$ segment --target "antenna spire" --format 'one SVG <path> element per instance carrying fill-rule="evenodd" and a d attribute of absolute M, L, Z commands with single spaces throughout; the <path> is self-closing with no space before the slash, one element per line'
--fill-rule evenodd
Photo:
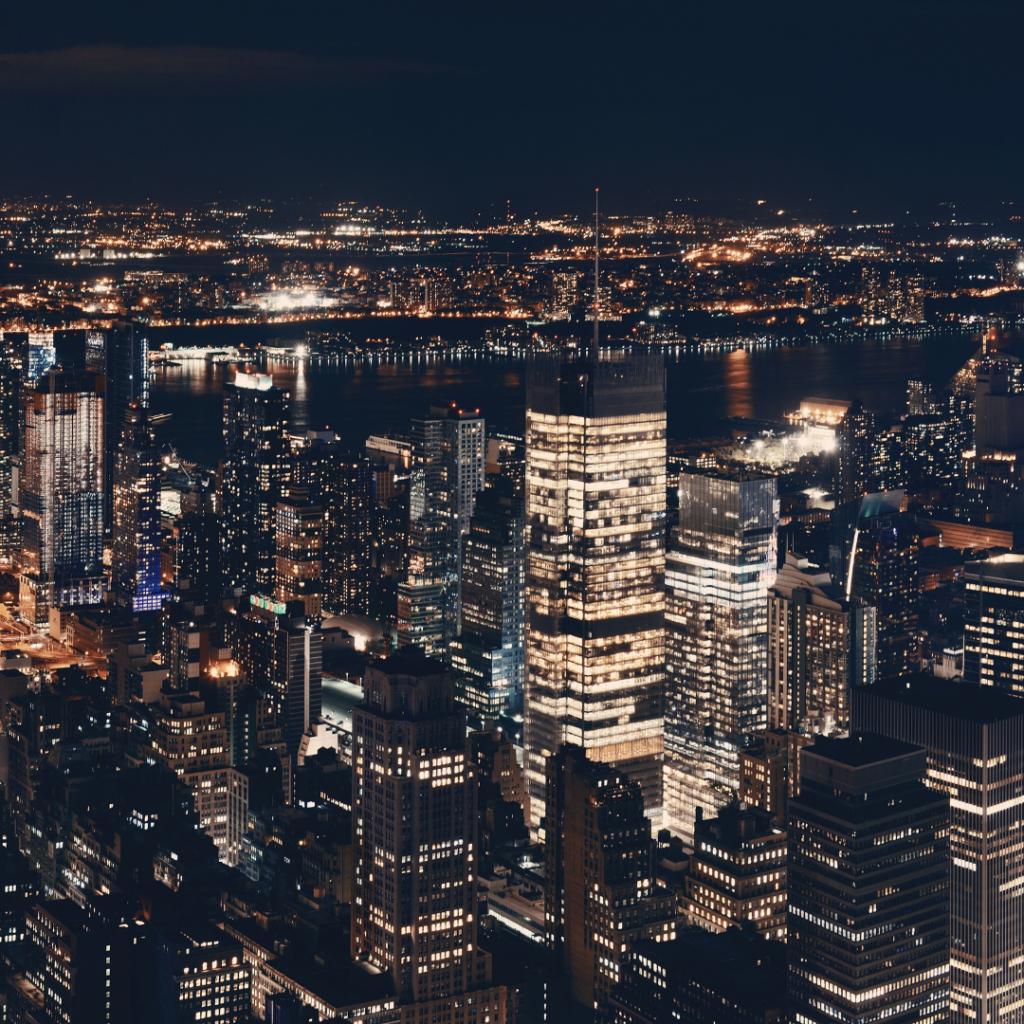
<path fill-rule="evenodd" d="M 598 358 L 599 348 L 599 331 L 600 309 L 599 282 L 599 255 L 600 251 L 599 230 L 599 189 L 595 188 L 595 241 L 594 274 L 595 285 L 594 300 L 594 320 L 593 347 L 592 359 L 596 362 Z"/>

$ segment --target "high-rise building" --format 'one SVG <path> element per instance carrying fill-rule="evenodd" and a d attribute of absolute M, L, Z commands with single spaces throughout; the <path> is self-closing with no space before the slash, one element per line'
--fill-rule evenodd
<path fill-rule="evenodd" d="M 300 602 L 287 604 L 259 595 L 251 595 L 249 610 L 236 617 L 234 644 L 238 665 L 252 687 L 271 700 L 289 752 L 293 759 L 298 755 L 304 738 L 322 713 L 322 635 L 318 624 L 307 618 Z"/>
<path fill-rule="evenodd" d="M 131 405 L 125 412 L 122 434 L 114 458 L 112 589 L 117 600 L 130 605 L 136 612 L 158 610 L 162 604 L 160 495 L 161 481 L 159 455 L 144 406 Z"/>
<path fill-rule="evenodd" d="M 474 1005 L 477 1021 L 504 1021 L 505 990 L 491 985 L 491 957 L 479 948 L 476 884 L 479 863 L 476 780 L 467 747 L 465 715 L 456 709 L 454 680 L 444 665 L 413 650 L 369 663 L 364 678 L 364 700 L 353 709 L 353 837 L 355 876 L 351 934 L 351 955 L 392 976 L 404 1024 L 452 1012 L 455 1007 Z M 458 1010 L 438 1019 L 460 1020 Z"/>
<path fill-rule="evenodd" d="M 224 389 L 224 426 L 225 458 L 223 472 L 223 490 L 225 571 L 229 587 L 255 592 L 271 593 L 276 581 L 275 506 L 284 496 L 290 477 L 288 426 L 288 393 L 274 386 L 270 376 L 240 372 Z"/>
<path fill-rule="evenodd" d="M 136 1012 L 143 1003 L 139 989 L 139 969 L 145 962 L 138 943 L 146 941 L 144 925 L 125 918 L 114 910 L 115 897 L 104 896 L 82 906 L 69 899 L 35 903 L 26 913 L 26 938 L 25 977 L 39 992 L 43 1003 L 31 1019 L 65 1024 L 127 1024 L 136 1019 Z"/>
<path fill-rule="evenodd" d="M 429 655 L 447 657 L 447 646 L 459 629 L 461 538 L 468 531 L 477 493 L 485 487 L 485 424 L 479 410 L 464 410 L 454 404 L 448 407 L 432 407 L 427 417 L 412 420 L 412 462 L 410 474 L 409 535 L 410 556 L 407 578 L 398 588 L 398 630 L 400 646 L 415 645 Z"/>
<path fill-rule="evenodd" d="M 859 600 L 848 600 L 836 594 L 828 573 L 816 572 L 805 557 L 787 551 L 786 560 L 768 594 L 768 727 L 798 730 L 804 717 L 831 713 L 839 730 L 848 728 L 850 688 L 875 682 L 875 609 Z"/>
<path fill-rule="evenodd" d="M 463 536 L 461 631 L 450 643 L 452 664 L 459 673 L 459 700 L 468 710 L 485 718 L 522 711 L 525 670 L 524 647 L 525 638 L 524 617 L 525 606 L 524 499 L 509 489 L 491 489 L 480 492 L 467 535 Z"/>
<path fill-rule="evenodd" d="M 918 577 L 920 534 L 916 521 L 907 515 L 882 516 L 860 521 L 855 542 L 850 596 L 874 607 L 876 623 L 876 674 L 879 679 L 911 672 L 918 658 Z"/>
<path fill-rule="evenodd" d="M 779 1024 L 786 1019 L 786 945 L 734 929 L 715 935 L 695 927 L 682 932 L 674 943 L 642 940 L 634 944 L 632 957 L 624 969 L 622 981 L 611 998 L 614 1024 L 743 1024 Z"/>
<path fill-rule="evenodd" d="M 712 931 L 722 931 L 739 925 L 767 938 L 786 941 L 786 895 L 787 835 L 770 812 L 741 804 L 737 801 L 721 809 L 717 817 L 706 819 L 700 813 L 694 823 L 694 851 L 690 859 L 682 901 L 683 908 L 690 918 Z"/>
<path fill-rule="evenodd" d="M 309 500 L 323 509 L 324 527 L 324 545 L 322 583 L 324 608 L 338 614 L 368 614 L 374 561 L 372 525 L 374 511 L 373 476 L 369 459 L 362 455 L 346 451 L 332 432 L 308 432 L 305 446 L 295 456 L 292 483 L 308 488 Z"/>
<path fill-rule="evenodd" d="M 871 466 L 874 431 L 874 416 L 863 409 L 862 404 L 858 401 L 853 403 L 838 425 L 836 437 L 837 441 L 836 503 L 851 501 L 872 490 Z"/>
<path fill-rule="evenodd" d="M 956 1024 L 1012 1019 L 1024 999 L 1024 918 L 1020 912 L 1024 887 L 1021 883 L 1020 826 L 1023 799 L 1020 780 L 1024 775 L 1024 700 L 985 686 L 977 687 L 926 676 L 912 676 L 854 690 L 852 727 L 871 731 L 927 749 L 927 785 L 950 800 L 949 854 L 951 859 L 950 1020 Z"/>
<path fill-rule="evenodd" d="M 1019 642 L 1024 630 L 1024 555 L 1006 554 L 966 564 L 964 571 L 965 589 L 964 616 L 964 653 L 963 674 L 966 682 L 1024 694 L 1024 650 Z"/>
<path fill-rule="evenodd" d="M 548 760 L 544 827 L 545 840 L 545 931 L 547 943 L 568 979 L 571 998 L 589 1009 L 604 1009 L 611 991 L 619 981 L 633 941 L 650 937 L 667 941 L 676 937 L 674 897 L 656 883 L 654 855 L 655 849 L 641 785 L 615 766 L 589 759 L 584 749 L 566 744 Z"/>
<path fill-rule="evenodd" d="M 925 786 L 926 754 L 921 747 L 871 734 L 858 733 L 843 739 L 821 738 L 803 751 L 800 794 L 789 803 L 789 1019 L 814 1024 L 841 1021 L 863 1024 L 891 1020 L 941 1023 L 950 1019 L 950 925 L 949 800 Z"/>
<path fill-rule="evenodd" d="M 277 503 L 275 508 L 276 578 L 274 597 L 281 603 L 301 601 L 307 617 L 316 620 L 321 619 L 323 587 L 322 581 L 324 561 L 324 513 L 319 505 L 311 503 L 305 488 L 292 487 L 288 496 Z"/>
<path fill-rule="evenodd" d="M 739 786 L 739 750 L 767 725 L 767 592 L 775 581 L 778 509 L 775 477 L 713 471 L 681 473 L 679 522 L 666 561 L 665 825 L 683 836 L 692 837 L 697 806 L 711 813 L 729 803 Z"/>
<path fill-rule="evenodd" d="M 660 807 L 664 724 L 661 695 L 664 672 L 664 538 L 666 506 L 666 426 L 663 356 L 607 351 L 591 358 L 537 356 L 527 370 L 526 485 L 526 629 L 525 768 L 531 800 L 531 828 L 540 826 L 546 794 L 546 762 L 565 742 L 581 746 L 592 760 L 612 763 L 640 782 L 648 810 L 657 815 Z"/>
<path fill-rule="evenodd" d="M 0 331 L 0 560 L 9 561 L 20 547 L 20 532 L 12 503 L 12 490 L 20 454 L 20 425 L 24 416 L 21 404 L 23 347 L 11 333 Z"/>
<path fill-rule="evenodd" d="M 25 422 L 22 465 L 18 497 L 22 523 L 22 571 L 20 585 L 20 616 L 39 630 L 48 631 L 50 609 L 66 604 L 91 604 L 101 602 L 106 580 L 103 571 L 104 496 L 104 448 L 103 429 L 105 381 L 101 375 L 51 370 L 35 389 L 24 393 Z"/>

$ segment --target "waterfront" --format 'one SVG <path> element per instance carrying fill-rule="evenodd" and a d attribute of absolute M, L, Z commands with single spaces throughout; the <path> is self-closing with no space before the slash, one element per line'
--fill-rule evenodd
<path fill-rule="evenodd" d="M 940 388 L 978 347 L 978 336 L 957 332 L 791 346 L 775 343 L 732 349 L 671 349 L 666 351 L 668 434 L 678 442 L 722 432 L 731 416 L 778 420 L 807 396 L 861 400 L 884 421 L 904 411 L 907 380 L 920 377 Z M 371 433 L 408 431 L 409 420 L 432 405 L 451 401 L 482 410 L 490 427 L 521 433 L 525 413 L 524 358 L 471 354 L 406 356 L 390 360 L 348 358 L 330 362 L 265 360 L 265 371 L 292 394 L 292 425 L 295 430 L 331 428 L 355 448 Z M 234 367 L 197 361 L 155 369 L 152 385 L 153 411 L 174 414 L 159 430 L 161 440 L 173 440 L 182 456 L 214 467 L 221 454 L 223 383 L 234 375 Z"/>

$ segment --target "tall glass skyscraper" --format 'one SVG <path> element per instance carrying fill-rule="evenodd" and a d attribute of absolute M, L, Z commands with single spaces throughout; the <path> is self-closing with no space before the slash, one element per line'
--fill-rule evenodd
<path fill-rule="evenodd" d="M 159 610 L 162 602 L 161 571 L 160 467 L 159 454 L 145 408 L 133 404 L 125 411 L 121 439 L 113 458 L 113 539 L 112 586 L 116 599 L 138 611 Z"/>
<path fill-rule="evenodd" d="M 729 474 L 712 471 L 681 474 L 679 523 L 666 562 L 665 825 L 690 839 L 697 806 L 709 816 L 728 803 L 739 786 L 739 749 L 767 725 L 767 592 L 776 579 L 778 506 L 776 479 L 746 474 Z"/>
<path fill-rule="evenodd" d="M 666 431 L 663 356 L 610 351 L 590 358 L 537 357 L 528 367 L 526 442 L 526 645 L 525 766 L 530 795 L 531 826 L 537 829 L 544 814 L 546 761 L 564 742 L 583 747 L 591 760 L 613 763 L 641 784 L 648 813 L 660 810 L 664 723 L 661 704 L 664 658 L 664 562 Z"/>
<path fill-rule="evenodd" d="M 102 601 L 106 580 L 103 571 L 104 493 L 104 458 L 103 437 L 105 380 L 102 375 L 51 370 L 34 389 L 24 392 L 25 429 L 23 447 L 23 467 L 19 495 L 22 517 L 22 573 L 20 581 L 20 614 L 23 620 L 44 631 L 48 629 L 50 609 L 63 604 L 92 604 Z"/>

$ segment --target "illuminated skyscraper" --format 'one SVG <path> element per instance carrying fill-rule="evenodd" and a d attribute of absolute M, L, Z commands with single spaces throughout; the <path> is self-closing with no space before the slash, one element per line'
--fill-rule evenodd
<path fill-rule="evenodd" d="M 787 552 L 786 561 L 768 595 L 768 725 L 773 729 L 799 730 L 804 717 L 831 714 L 838 729 L 845 730 L 849 724 L 851 687 L 875 682 L 876 609 L 858 600 L 846 600 L 832 585 L 828 572 L 813 571 L 806 558 Z"/>
<path fill-rule="evenodd" d="M 982 561 L 970 562 L 965 565 L 965 597 L 964 678 L 967 682 L 1024 694 L 1024 652 L 1019 641 L 1024 625 L 1024 556 L 1017 554 L 1005 554 Z"/>
<path fill-rule="evenodd" d="M 443 664 L 412 651 L 369 663 L 364 678 L 364 700 L 353 709 L 353 855 L 355 870 L 351 934 L 352 955 L 393 976 L 403 1024 L 426 1020 L 500 1021 L 504 1019 L 504 988 L 491 986 L 491 957 L 479 948 L 476 882 L 480 856 L 477 834 L 477 783 L 468 750 L 465 715 L 456 710 L 453 679 Z M 452 1012 L 453 1006 L 473 1008 L 473 1013 Z"/>
<path fill-rule="evenodd" d="M 462 536 L 468 532 L 477 493 L 484 488 L 485 422 L 478 409 L 466 410 L 453 406 L 431 408 L 429 415 L 412 421 L 413 448 L 410 481 L 409 532 L 410 559 L 407 580 L 399 586 L 398 619 L 399 644 L 419 646 L 427 655 L 447 657 L 447 645 L 459 629 L 459 591 Z"/>
<path fill-rule="evenodd" d="M 159 503 L 161 482 L 159 456 L 145 409 L 132 404 L 125 412 L 122 435 L 114 457 L 113 536 L 112 589 L 117 600 L 129 605 L 136 611 L 159 610 L 162 601 L 161 578 L 161 527 Z"/>
<path fill-rule="evenodd" d="M 103 573 L 104 483 L 103 414 L 105 381 L 102 375 L 53 370 L 40 381 L 37 387 L 24 393 L 25 427 L 19 496 L 22 518 L 22 572 L 20 586 L 20 613 L 23 620 L 45 631 L 49 627 L 49 610 L 63 604 L 92 604 L 102 601 L 106 578 Z"/>
<path fill-rule="evenodd" d="M 876 735 L 859 733 L 847 738 L 821 738 L 803 751 L 800 794 L 789 803 L 789 1020 L 818 1024 L 899 1021 L 937 1024 L 950 1020 L 950 922 L 949 801 L 925 786 L 926 754 L 921 747 Z M 978 1020 L 999 1020 L 995 1014 Z"/>
<path fill-rule="evenodd" d="M 874 432 L 874 416 L 863 408 L 858 400 L 850 408 L 841 420 L 837 429 L 837 458 L 836 503 L 851 501 L 872 490 L 871 473 Z"/>
<path fill-rule="evenodd" d="M 276 526 L 276 581 L 274 597 L 281 602 L 301 601 L 307 616 L 317 620 L 321 618 L 322 602 L 322 574 L 324 558 L 324 516 L 321 507 L 310 503 L 305 488 L 292 488 L 289 496 L 278 502 L 275 508 Z"/>
<path fill-rule="evenodd" d="M 229 586 L 265 593 L 271 592 L 276 582 L 275 505 L 283 496 L 290 477 L 288 435 L 288 393 L 274 386 L 271 376 L 238 372 L 233 382 L 224 387 L 224 432 L 225 452 L 223 488 L 225 570 Z"/>
<path fill-rule="evenodd" d="M 567 745 L 547 761 L 545 836 L 545 938 L 568 980 L 572 999 L 591 1010 L 604 1007 L 630 955 L 630 943 L 647 937 L 667 941 L 676 938 L 675 899 L 668 891 L 660 887 L 655 878 L 655 849 L 641 785 L 611 765 L 590 760 L 582 749 Z"/>
<path fill-rule="evenodd" d="M 691 836 L 698 806 L 708 815 L 729 803 L 739 786 L 739 751 L 767 724 L 767 592 L 775 581 L 778 508 L 775 477 L 711 471 L 681 474 L 679 523 L 666 561 L 666 584 L 665 825 L 685 836 Z"/>
<path fill-rule="evenodd" d="M 1022 779 L 1024 775 L 1024 700 L 988 686 L 975 686 L 924 676 L 910 676 L 856 689 L 853 693 L 852 728 L 871 731 L 927 749 L 926 785 L 949 799 L 950 917 L 950 1021 L 957 1024 L 1014 1020 L 1024 1004 L 1024 877 L 1021 872 Z"/>
<path fill-rule="evenodd" d="M 660 809 L 664 725 L 661 696 L 664 667 L 664 554 L 666 455 L 664 373 L 663 356 L 609 351 L 593 358 L 538 357 L 528 366 L 526 429 L 526 641 L 525 766 L 531 801 L 531 828 L 539 827 L 544 811 L 546 760 L 566 742 L 581 746 L 591 760 L 611 762 L 640 783 L 649 813 Z"/>
<path fill-rule="evenodd" d="M 524 499 L 509 488 L 480 491 L 469 531 L 463 538 L 461 634 L 451 641 L 452 664 L 460 673 L 460 700 L 467 709 L 485 718 L 522 710 L 524 671 L 524 588 L 525 566 L 523 541 Z"/>

